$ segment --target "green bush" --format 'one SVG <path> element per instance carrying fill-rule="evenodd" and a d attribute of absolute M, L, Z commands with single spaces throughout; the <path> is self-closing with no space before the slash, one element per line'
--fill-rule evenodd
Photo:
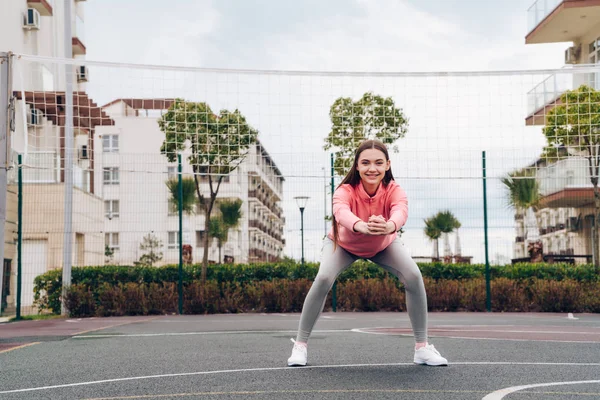
<path fill-rule="evenodd" d="M 260 309 L 268 312 L 276 310 L 300 311 L 304 297 L 318 271 L 318 263 L 299 264 L 289 260 L 277 263 L 221 265 L 211 265 L 207 272 L 207 286 L 198 287 L 201 274 L 201 265 L 184 266 L 183 271 L 183 283 L 186 296 L 184 308 L 192 313 L 214 312 L 219 309 L 228 312 L 243 312 Z M 140 315 L 176 312 L 178 299 L 177 284 L 179 275 L 178 266 L 169 265 L 164 267 L 128 266 L 75 267 L 72 270 L 72 287 L 66 300 L 73 315 Z M 491 284 L 496 294 L 493 303 L 505 311 L 523 311 L 535 309 L 534 305 L 526 304 L 525 300 L 538 305 L 543 299 L 531 282 L 548 281 L 558 282 L 569 281 L 576 287 L 599 282 L 592 265 L 548 264 L 518 264 L 490 267 Z M 464 309 L 485 310 L 485 265 L 480 264 L 461 264 L 423 263 L 418 265 L 427 283 L 430 305 L 436 309 L 450 311 Z M 338 277 L 338 290 L 345 290 L 347 306 L 361 311 L 381 310 L 384 304 L 391 310 L 402 310 L 403 289 L 398 279 L 371 262 L 359 260 Z M 61 306 L 62 270 L 56 269 L 35 278 L 35 301 L 40 311 L 49 310 L 59 315 Z M 572 289 L 571 300 L 562 298 L 563 303 L 576 302 L 589 310 L 599 310 L 600 302 L 596 297 Z M 555 296 L 549 286 L 544 286 L 549 297 Z M 564 309 L 560 302 L 555 304 L 555 308 Z M 482 289 L 474 282 L 484 282 Z M 552 309 L 551 305 L 540 308 Z M 564 295 L 561 285 L 560 294 Z M 277 292 L 281 298 L 275 298 Z"/>
<path fill-rule="evenodd" d="M 254 281 L 244 285 L 237 283 L 209 281 L 203 286 L 198 280 L 184 285 L 183 310 L 185 314 L 238 313 L 245 312 L 300 312 L 311 283 L 310 279 L 286 280 L 275 279 L 270 281 Z M 600 290 L 600 282 L 584 283 L 569 279 L 558 281 L 533 278 L 529 281 L 517 281 L 503 278 L 492 281 L 492 311 L 499 312 L 598 312 L 600 303 L 597 294 Z M 67 305 L 72 316 L 107 316 L 165 314 L 176 312 L 177 285 L 156 286 L 134 283 L 114 285 L 103 284 L 94 290 L 85 285 L 77 284 L 70 287 L 67 296 Z M 405 291 L 394 278 L 341 281 L 337 288 L 337 311 L 405 311 Z M 438 280 L 424 278 L 429 311 L 485 311 L 485 279 L 481 278 L 460 281 L 456 280 Z M 332 293 L 330 293 L 325 305 L 325 310 L 331 310 Z"/>

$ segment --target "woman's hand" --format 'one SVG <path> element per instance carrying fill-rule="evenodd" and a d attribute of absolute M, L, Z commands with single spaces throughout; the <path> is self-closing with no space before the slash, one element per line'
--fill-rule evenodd
<path fill-rule="evenodd" d="M 368 223 L 367 223 L 369 230 L 372 235 L 385 235 L 393 233 L 395 230 L 395 224 L 390 221 L 386 221 L 384 217 L 380 215 L 376 216 L 372 215 L 369 219 Z"/>
<path fill-rule="evenodd" d="M 370 235 L 372 234 L 369 229 L 369 227 L 367 223 L 363 221 L 358 221 L 354 226 L 354 231 L 368 235 Z"/>
<path fill-rule="evenodd" d="M 354 226 L 354 230 L 361 233 L 369 235 L 385 235 L 389 234 L 394 233 L 396 228 L 394 223 L 390 221 L 386 221 L 381 215 L 377 216 L 371 216 L 367 222 L 362 221 L 358 221 Z"/>

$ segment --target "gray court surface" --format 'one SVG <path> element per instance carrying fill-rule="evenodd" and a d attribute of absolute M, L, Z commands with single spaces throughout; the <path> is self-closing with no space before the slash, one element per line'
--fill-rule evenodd
<path fill-rule="evenodd" d="M 101 319 L 61 320 L 55 322 L 57 328 L 46 328 L 46 334 L 36 333 L 35 324 L 25 325 L 0 324 L 0 332 L 13 327 L 13 335 L 0 335 L 1 342 L 20 342 L 19 346 L 0 352 L 0 399 L 486 399 L 600 399 L 600 315 L 580 314 L 483 313 L 429 313 L 429 339 L 450 362 L 448 367 L 417 366 L 412 363 L 413 341 L 407 313 L 324 313 L 318 322 L 309 344 L 309 366 L 291 368 L 286 366 L 299 320 L 299 314 L 256 314 L 111 318 L 98 325 Z M 69 334 L 60 333 L 60 326 L 69 328 Z"/>

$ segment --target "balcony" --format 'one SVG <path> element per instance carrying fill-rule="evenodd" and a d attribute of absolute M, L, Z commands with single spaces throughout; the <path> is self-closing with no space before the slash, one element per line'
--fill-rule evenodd
<path fill-rule="evenodd" d="M 573 89 L 573 75 L 569 73 L 551 75 L 537 85 L 527 93 L 528 104 L 526 122 L 526 126 L 537 125 L 544 125 L 546 116 L 550 110 L 561 103 L 560 97 L 565 91 Z"/>
<path fill-rule="evenodd" d="M 572 42 L 583 36 L 595 26 L 600 16 L 600 3 L 596 0 L 536 0 L 534 4 L 528 9 L 528 33 L 525 39 L 526 44 L 565 42 Z"/>
<path fill-rule="evenodd" d="M 84 24 L 83 20 L 79 16 L 75 14 L 72 23 L 72 55 L 85 55 L 86 53 L 84 30 Z"/>
<path fill-rule="evenodd" d="M 52 16 L 53 14 L 53 1 L 55 0 L 28 0 L 27 3 L 28 7 L 36 9 L 39 12 L 40 16 Z"/>
<path fill-rule="evenodd" d="M 538 170 L 537 178 L 540 186 L 540 192 L 542 196 L 541 203 L 541 207 L 562 208 L 567 208 L 572 207 L 577 208 L 592 205 L 594 200 L 593 193 L 593 187 L 590 180 L 589 170 L 586 159 L 581 157 L 570 157 Z"/>
<path fill-rule="evenodd" d="M 55 151 L 35 151 L 33 152 L 28 152 L 23 171 L 23 183 L 61 183 L 60 155 Z M 73 186 L 87 192 L 91 192 L 91 171 L 86 170 L 73 163 Z"/>

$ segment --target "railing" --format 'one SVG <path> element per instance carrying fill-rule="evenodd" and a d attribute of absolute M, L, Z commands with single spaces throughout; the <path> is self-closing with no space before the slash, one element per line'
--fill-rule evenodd
<path fill-rule="evenodd" d="M 530 6 L 527 12 L 528 14 L 528 33 L 534 30 L 542 20 L 548 16 L 557 6 L 561 4 L 565 0 L 538 0 L 531 6 Z"/>
<path fill-rule="evenodd" d="M 573 81 L 572 74 L 555 74 L 550 76 L 541 82 L 528 92 L 527 96 L 528 100 L 528 104 L 527 115 L 531 115 L 559 98 L 564 92 L 573 88 Z"/>
<path fill-rule="evenodd" d="M 540 187 L 540 195 L 547 196 L 551 194 L 556 193 L 568 188 L 587 188 L 592 187 L 587 160 L 581 157 L 571 157 L 559 161 L 549 166 L 543 167 L 538 170 L 537 177 Z"/>
<path fill-rule="evenodd" d="M 73 185 L 78 188 L 86 192 L 90 192 L 90 170 L 85 170 L 80 167 L 76 165 L 73 165 Z"/>
<path fill-rule="evenodd" d="M 75 12 L 72 22 L 72 36 L 78 38 L 85 46 L 85 28 L 84 23 L 80 16 L 78 16 Z"/>
<path fill-rule="evenodd" d="M 58 153 L 54 151 L 35 151 L 27 154 L 23 167 L 23 183 L 60 183 L 60 159 Z M 86 170 L 75 164 L 73 166 L 73 186 L 90 193 L 91 185 L 91 171 Z"/>
<path fill-rule="evenodd" d="M 57 152 L 53 151 L 40 151 L 38 152 L 29 152 L 24 160 L 23 171 L 23 183 L 56 183 L 60 181 L 60 161 Z"/>

